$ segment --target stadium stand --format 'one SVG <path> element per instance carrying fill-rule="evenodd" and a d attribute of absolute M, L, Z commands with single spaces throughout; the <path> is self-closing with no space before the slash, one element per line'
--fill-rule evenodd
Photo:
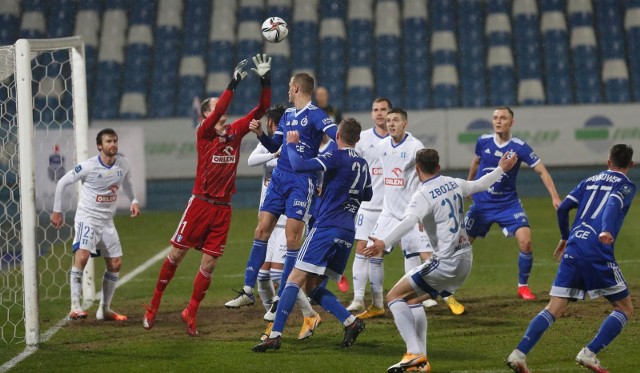
<path fill-rule="evenodd" d="M 85 41 L 89 114 L 94 119 L 131 119 L 184 117 L 190 115 L 194 97 L 218 95 L 227 85 L 230 71 L 241 58 L 249 58 L 262 51 L 273 57 L 273 102 L 287 101 L 288 79 L 292 73 L 304 71 L 315 77 L 318 83 L 328 88 L 333 102 L 348 112 L 369 111 L 371 100 L 377 96 L 388 96 L 396 105 L 412 109 L 492 106 L 497 105 L 555 105 L 638 102 L 640 98 L 640 0 L 460 0 L 456 1 L 438 0 L 134 0 L 2 0 L 0 4 L 0 43 L 12 44 L 19 38 L 59 37 L 81 35 Z M 279 44 L 266 43 L 260 36 L 259 27 L 267 16 L 280 16 L 289 23 L 290 36 Z M 259 84 L 250 79 L 232 103 L 229 114 L 236 115 L 252 109 L 258 94 Z M 51 88 L 51 94 L 37 98 L 36 106 L 44 105 L 49 100 L 69 100 L 54 93 L 61 82 L 51 81 L 57 66 L 33 71 L 40 82 Z M 43 110 L 41 121 L 61 115 Z M 39 59 L 38 64 L 47 65 L 48 61 Z"/>

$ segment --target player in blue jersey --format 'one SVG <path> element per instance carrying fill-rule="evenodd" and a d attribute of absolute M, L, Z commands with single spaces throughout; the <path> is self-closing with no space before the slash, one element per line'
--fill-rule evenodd
<path fill-rule="evenodd" d="M 557 211 L 561 239 L 554 253 L 554 257 L 561 260 L 558 271 L 550 292 L 550 300 L 545 309 L 532 319 L 524 336 L 515 350 L 507 357 L 507 365 L 516 372 L 523 373 L 529 372 L 526 362 L 526 356 L 553 322 L 564 314 L 570 301 L 584 299 L 587 294 L 592 298 L 603 296 L 610 302 L 614 309 L 605 319 L 593 340 L 579 352 L 576 358 L 577 363 L 595 372 L 609 372 L 600 366 L 596 354 L 610 343 L 621 331 L 633 313 L 633 307 L 628 288 L 621 271 L 614 257 L 614 243 L 619 233 L 636 191 L 635 184 L 626 176 L 633 165 L 632 159 L 633 151 L 629 145 L 617 144 L 610 149 L 607 170 L 583 180 L 562 202 Z M 573 225 L 569 231 L 569 212 L 573 209 L 577 209 Z"/>
<path fill-rule="evenodd" d="M 304 171 L 296 172 L 291 165 L 288 152 L 283 151 L 274 170 L 264 201 L 261 205 L 252 248 L 246 267 L 244 285 L 237 297 L 224 304 L 229 308 L 237 308 L 254 304 L 253 288 L 256 282 L 259 269 L 264 261 L 266 254 L 266 245 L 280 215 L 285 214 L 287 218 L 285 233 L 287 241 L 287 254 L 283 271 L 283 279 L 287 278 L 293 267 L 301 245 L 306 217 L 315 195 L 317 177 L 315 171 Z M 260 141 L 270 153 L 276 152 L 281 146 L 286 147 L 286 135 L 288 131 L 298 131 L 301 140 L 295 149 L 303 159 L 311 159 L 317 156 L 324 133 L 335 140 L 337 127 L 324 111 L 312 104 L 311 97 L 314 87 L 314 80 L 308 73 L 297 73 L 290 79 L 288 92 L 289 100 L 295 106 L 285 111 L 272 138 L 265 135 L 260 126 L 253 126 L 252 131 L 257 134 Z M 272 308 L 277 309 L 277 299 Z"/>
<path fill-rule="evenodd" d="M 277 307 L 276 316 L 270 337 L 252 348 L 256 353 L 280 348 L 282 334 L 286 320 L 292 309 L 299 290 L 303 289 L 310 297 L 338 319 L 344 326 L 345 332 L 342 347 L 350 347 L 365 327 L 364 321 L 353 316 L 330 291 L 320 285 L 326 277 L 338 280 L 346 267 L 353 244 L 355 233 L 355 216 L 362 201 L 370 200 L 372 196 L 371 179 L 367 162 L 357 154 L 354 147 L 360 137 L 361 127 L 357 120 L 351 118 L 341 121 L 337 136 L 338 151 L 326 153 L 316 158 L 304 160 L 297 149 L 301 144 L 297 131 L 290 131 L 287 135 L 287 152 L 294 170 L 302 172 L 324 171 L 322 194 L 318 202 L 318 212 L 314 226 L 307 236 L 298 256 L 293 270 L 288 278 Z"/>
<path fill-rule="evenodd" d="M 508 107 L 498 107 L 493 114 L 493 123 L 494 133 L 480 136 L 475 146 L 475 156 L 471 163 L 468 180 L 478 179 L 482 176 L 490 172 L 496 167 L 502 155 L 507 151 L 514 151 L 518 156 L 519 160 L 515 167 L 485 192 L 473 194 L 474 203 L 466 214 L 465 222 L 469 237 L 472 243 L 476 237 L 485 237 L 493 223 L 497 223 L 506 237 L 515 236 L 520 251 L 518 262 L 518 296 L 526 300 L 534 300 L 535 296 L 527 285 L 533 262 L 533 257 L 530 226 L 528 218 L 521 204 L 516 191 L 516 179 L 521 163 L 524 162 L 539 175 L 552 199 L 555 209 L 561 203 L 552 178 L 540 159 L 527 143 L 511 134 L 511 129 L 515 122 L 513 111 Z"/>

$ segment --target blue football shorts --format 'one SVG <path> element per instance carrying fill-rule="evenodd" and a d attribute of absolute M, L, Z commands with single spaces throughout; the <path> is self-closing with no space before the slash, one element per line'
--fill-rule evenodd
<path fill-rule="evenodd" d="M 319 275 L 324 275 L 336 281 L 340 279 L 347 265 L 353 244 L 355 235 L 354 231 L 336 227 L 316 227 L 311 229 L 304 242 L 298 255 L 295 267 L 306 272 L 313 273 Z"/>
<path fill-rule="evenodd" d="M 467 232 L 470 237 L 485 237 L 493 223 L 497 223 L 500 227 L 505 237 L 512 237 L 519 228 L 530 226 L 528 218 L 519 200 L 516 200 L 509 204 L 502 204 L 490 207 L 484 206 L 479 206 L 475 204 L 470 207 L 465 217 L 465 225 Z"/>
<path fill-rule="evenodd" d="M 284 214 L 289 218 L 300 220 L 304 220 L 315 197 L 315 180 L 307 175 L 280 170 L 276 167 L 273 171 L 271 180 L 267 189 L 264 200 L 260 208 L 261 211 L 266 211 L 278 216 Z"/>

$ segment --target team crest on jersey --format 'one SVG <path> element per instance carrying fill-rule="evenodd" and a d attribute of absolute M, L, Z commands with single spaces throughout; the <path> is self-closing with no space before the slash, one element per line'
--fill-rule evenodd
<path fill-rule="evenodd" d="M 305 126 L 308 124 L 308 119 L 306 116 L 304 119 L 303 117 L 300 123 L 300 125 L 304 127 Z"/>
<path fill-rule="evenodd" d="M 395 168 L 391 171 L 394 175 L 398 177 L 402 174 L 402 170 L 399 168 L 397 167 Z"/>
<path fill-rule="evenodd" d="M 333 120 L 330 118 L 326 118 L 322 120 L 322 123 L 326 125 L 333 124 Z"/>
<path fill-rule="evenodd" d="M 82 166 L 78 164 L 79 165 L 76 165 L 74 169 L 75 173 L 79 173 L 82 169 Z"/>
<path fill-rule="evenodd" d="M 502 157 L 503 154 L 504 153 L 499 150 L 496 150 L 494 153 L 495 156 L 498 157 Z"/>

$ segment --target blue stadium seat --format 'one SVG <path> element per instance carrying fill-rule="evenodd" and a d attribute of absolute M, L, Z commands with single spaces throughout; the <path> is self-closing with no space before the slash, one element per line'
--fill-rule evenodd
<path fill-rule="evenodd" d="M 623 28 L 622 23 L 622 3 L 615 0 L 600 0 L 594 2 L 596 19 L 597 31 L 599 45 L 607 47 L 600 48 L 600 55 L 603 65 L 602 74 L 605 98 L 607 102 L 621 103 L 622 102 L 630 102 L 629 79 L 625 56 L 625 45 Z"/>
<path fill-rule="evenodd" d="M 86 78 L 87 90 L 87 97 L 90 109 L 93 107 L 93 95 L 97 68 L 98 46 L 99 39 L 98 38 L 101 22 L 102 5 L 100 1 L 96 0 L 87 0 L 78 4 L 78 11 L 76 14 L 76 19 L 74 31 L 74 35 L 81 35 L 85 44 L 85 63 L 87 74 Z M 90 110 L 89 115 L 93 114 Z"/>
<path fill-rule="evenodd" d="M 318 7 L 317 0 L 295 0 L 293 10 L 293 24 L 290 37 L 294 53 L 292 53 L 292 64 L 294 72 L 301 70 L 315 72 L 318 55 L 317 41 L 318 42 L 317 36 L 319 32 L 318 19 Z M 304 53 L 295 53 L 298 51 L 304 51 Z"/>
<path fill-rule="evenodd" d="M 485 31 L 489 46 L 487 54 L 487 66 L 489 74 L 490 102 L 491 106 L 510 105 L 516 104 L 515 90 L 515 73 L 513 65 L 513 54 L 511 48 L 511 26 L 504 1 L 488 2 L 488 13 L 485 25 Z"/>
<path fill-rule="evenodd" d="M 320 13 L 322 14 L 322 18 L 339 18 L 344 19 L 346 12 L 346 2 L 342 0 L 321 0 L 320 9 Z"/>
<path fill-rule="evenodd" d="M 542 65 L 540 55 L 541 53 L 538 23 L 538 12 L 535 0 L 521 0 L 513 3 L 513 23 L 519 26 L 514 29 L 514 42 L 516 54 L 516 65 L 518 68 L 518 103 L 522 105 L 541 105 L 545 103 L 544 89 L 542 83 Z"/>
<path fill-rule="evenodd" d="M 374 33 L 376 40 L 376 47 L 375 76 L 376 95 L 386 97 L 390 99 L 396 107 L 404 107 L 403 86 L 404 82 L 403 73 L 400 56 L 401 54 L 401 37 L 399 4 L 393 0 L 389 1 L 378 1 L 376 5 L 375 18 L 375 28 Z"/>
<path fill-rule="evenodd" d="M 363 112 L 371 110 L 374 92 L 373 85 L 373 76 L 371 67 L 361 66 L 363 67 L 349 67 L 347 82 L 348 102 L 348 110 L 355 112 Z"/>
<path fill-rule="evenodd" d="M 565 3 L 557 0 L 542 0 L 541 5 L 542 13 L 540 26 L 543 39 L 544 63 L 545 91 L 548 104 L 557 105 L 564 105 L 573 103 L 573 90 L 569 57 L 568 37 L 567 28 L 564 12 L 565 8 Z"/>
<path fill-rule="evenodd" d="M 159 3 L 155 34 L 152 81 L 153 85 L 150 91 L 148 100 L 151 117 L 162 118 L 172 117 L 175 115 L 176 89 L 178 78 L 179 54 L 181 42 L 180 38 L 180 34 L 183 28 L 182 17 L 182 2 L 174 2 L 164 1 Z"/>
<path fill-rule="evenodd" d="M 631 90 L 633 101 L 640 101 L 640 0 L 628 1 L 625 17 L 625 25 L 628 57 L 629 63 L 629 68 L 631 75 Z"/>
<path fill-rule="evenodd" d="M 207 76 L 206 93 L 208 97 L 219 96 L 226 87 L 231 76 L 232 69 L 237 62 L 233 52 L 235 47 L 236 37 L 236 0 L 214 0 L 211 24 L 211 31 L 209 34 L 209 45 L 207 55 Z"/>
<path fill-rule="evenodd" d="M 237 61 L 234 61 L 234 67 L 236 62 L 245 58 L 249 61 L 248 68 L 253 65 L 251 58 L 258 53 L 262 53 L 263 41 L 260 30 L 261 20 L 253 21 L 240 21 L 238 25 L 238 34 L 237 51 L 238 49 Z M 237 90 L 235 94 L 235 98 L 232 102 L 231 107 L 231 113 L 238 115 L 242 115 L 247 113 L 256 105 L 259 95 L 260 85 L 250 82 L 244 82 L 242 88 Z M 239 10 L 238 19 L 240 19 L 240 14 L 243 10 Z"/>
<path fill-rule="evenodd" d="M 317 86 L 325 86 L 329 92 L 332 102 L 339 107 L 344 107 L 344 98 L 346 87 L 346 67 L 345 63 L 347 56 L 346 49 L 347 45 L 346 40 L 346 32 L 343 18 L 323 18 L 320 25 L 319 42 L 319 48 L 320 50 L 318 64 L 316 69 L 317 75 Z"/>
<path fill-rule="evenodd" d="M 405 60 L 404 79 L 405 80 L 404 89 L 405 109 L 424 109 L 429 107 L 431 103 L 431 96 L 430 94 L 431 82 L 430 74 L 431 70 L 431 60 L 428 47 L 430 39 L 430 35 L 428 25 L 428 15 L 427 4 L 421 0 L 404 1 L 402 25 L 403 29 L 403 50 Z"/>
<path fill-rule="evenodd" d="M 575 83 L 575 96 L 576 102 L 581 104 L 594 103 L 598 103 L 602 101 L 600 78 L 600 65 L 597 53 L 597 47 L 595 33 L 593 26 L 593 11 L 591 6 L 591 2 L 579 0 L 569 0 L 567 6 L 567 10 L 571 32 L 570 43 L 573 65 L 573 79 Z"/>
<path fill-rule="evenodd" d="M 291 27 L 292 19 L 291 0 L 267 0 L 267 6 L 265 15 L 265 19 L 268 17 L 277 16 L 281 18 Z"/>
<path fill-rule="evenodd" d="M 459 105 L 459 95 L 458 93 L 459 81 L 456 63 L 457 51 L 457 44 L 455 36 L 455 27 L 454 20 L 455 16 L 454 7 L 454 3 L 446 0 L 434 0 L 429 2 L 432 26 L 431 45 L 430 50 L 433 63 L 432 79 L 431 80 L 432 88 L 433 106 L 437 108 L 444 108 L 455 107 Z"/>
<path fill-rule="evenodd" d="M 46 3 L 48 3 L 47 32 L 47 37 L 56 38 L 72 36 L 76 11 L 75 0 L 51 0 Z"/>
<path fill-rule="evenodd" d="M 22 13 L 20 29 L 20 38 L 29 38 L 31 39 L 44 38 L 46 34 L 45 15 L 44 13 L 45 7 L 43 0 L 25 0 L 22 5 Z"/>
<path fill-rule="evenodd" d="M 260 26 L 264 19 L 268 16 L 264 14 L 264 7 L 263 0 L 244 0 L 239 2 L 238 8 L 237 19 L 239 23 L 246 21 L 253 21 L 260 22 Z"/>
<path fill-rule="evenodd" d="M 353 1 L 349 2 L 347 30 L 348 52 L 350 66 L 367 66 L 371 67 L 373 58 L 373 46 L 374 42 L 373 27 L 372 0 L 364 0 L 360 1 Z"/>
<path fill-rule="evenodd" d="M 6 45 L 13 44 L 19 38 L 20 22 L 20 5 L 19 0 L 8 0 L 4 1 L 0 1 L 0 26 L 0 45 Z"/>
<path fill-rule="evenodd" d="M 486 81 L 485 76 L 486 63 L 484 31 L 484 11 L 482 2 L 474 0 L 460 0 L 458 4 L 458 35 L 460 67 L 460 85 L 462 106 L 467 107 L 484 107 L 487 103 Z"/>

